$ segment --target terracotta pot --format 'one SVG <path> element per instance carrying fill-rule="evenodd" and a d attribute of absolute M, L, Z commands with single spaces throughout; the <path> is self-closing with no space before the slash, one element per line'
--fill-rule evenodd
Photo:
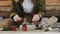
<path fill-rule="evenodd" d="M 27 31 L 27 26 L 24 24 L 22 27 L 23 32 L 24 31 Z"/>
<path fill-rule="evenodd" d="M 17 26 L 12 26 L 12 31 L 16 31 Z"/>

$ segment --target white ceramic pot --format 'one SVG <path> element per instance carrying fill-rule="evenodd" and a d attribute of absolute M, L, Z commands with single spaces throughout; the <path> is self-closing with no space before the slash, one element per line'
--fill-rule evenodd
<path fill-rule="evenodd" d="M 27 26 L 27 30 L 32 30 L 36 29 L 36 26 L 34 25 L 25 25 Z M 20 29 L 22 29 L 22 25 L 20 25 Z"/>

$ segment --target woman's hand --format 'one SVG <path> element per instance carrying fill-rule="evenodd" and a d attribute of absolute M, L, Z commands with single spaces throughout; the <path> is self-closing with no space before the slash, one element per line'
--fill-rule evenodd
<path fill-rule="evenodd" d="M 32 21 L 39 21 L 40 19 L 39 15 L 35 14 L 37 15 L 34 15 Z"/>
<path fill-rule="evenodd" d="M 22 18 L 17 15 L 16 15 L 13 17 L 14 21 L 19 22 L 17 21 L 22 21 L 24 19 Z"/>
<path fill-rule="evenodd" d="M 32 23 L 36 25 L 39 25 L 39 21 L 40 19 L 39 14 L 38 16 L 37 14 L 33 16 Z"/>

